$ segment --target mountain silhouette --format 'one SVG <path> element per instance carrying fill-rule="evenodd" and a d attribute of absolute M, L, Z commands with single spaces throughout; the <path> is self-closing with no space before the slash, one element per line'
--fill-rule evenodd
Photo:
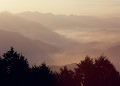
<path fill-rule="evenodd" d="M 17 13 L 16 15 L 24 18 L 27 19 L 38 22 L 46 26 L 51 27 L 54 29 L 72 29 L 83 30 L 83 28 L 88 30 L 90 30 L 94 28 L 95 29 L 104 28 L 119 29 L 120 25 L 120 19 L 118 23 L 118 21 L 119 17 L 115 18 L 111 17 L 109 17 L 114 19 L 112 19 L 100 18 L 92 16 L 82 16 L 72 15 L 68 16 L 64 15 L 55 15 L 51 13 L 46 13 L 32 12 L 26 11 L 28 12 Z"/>
<path fill-rule="evenodd" d="M 46 61 L 50 63 L 52 62 L 53 64 L 53 59 L 51 58 L 51 54 L 58 53 L 56 52 L 60 52 L 62 51 L 58 48 L 52 45 L 48 44 L 45 43 L 38 40 L 34 40 L 26 37 L 18 33 L 14 32 L 0 30 L 0 42 L 1 40 L 0 47 L 0 53 L 2 53 L 6 51 L 10 46 L 14 46 L 16 49 L 16 50 L 20 51 L 24 55 L 27 57 L 31 64 L 38 64 L 44 61 Z"/>
<path fill-rule="evenodd" d="M 11 31 L 20 33 L 25 36 L 30 38 L 35 39 L 51 44 L 58 46 L 62 45 L 63 43 L 60 42 L 62 41 L 67 42 L 70 40 L 60 35 L 55 32 L 52 31 L 48 28 L 44 26 L 39 23 L 31 21 L 28 20 L 17 16 L 13 14 L 0 13 L 0 29 L 7 30 L 7 31 Z"/>

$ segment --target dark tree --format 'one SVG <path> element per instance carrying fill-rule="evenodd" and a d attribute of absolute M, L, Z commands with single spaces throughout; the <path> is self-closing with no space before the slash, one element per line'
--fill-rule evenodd
<path fill-rule="evenodd" d="M 76 77 L 77 86 L 94 86 L 95 77 L 94 76 L 95 72 L 95 68 L 93 59 L 91 59 L 91 58 L 87 56 L 85 59 L 86 60 L 81 61 L 78 65 L 77 63 L 78 68 L 75 69 L 75 74 L 76 72 L 75 79 Z"/>
<path fill-rule="evenodd" d="M 53 74 L 49 67 L 45 65 L 47 64 L 43 63 L 39 66 L 33 66 L 31 70 L 32 78 L 31 76 L 32 80 L 32 85 L 35 86 L 53 86 Z"/>
<path fill-rule="evenodd" d="M 6 82 L 8 78 L 7 68 L 5 66 L 6 64 L 4 60 L 0 57 L 0 85 L 3 85 L 1 86 L 6 85 Z"/>
<path fill-rule="evenodd" d="M 20 54 L 14 51 L 14 48 L 11 47 L 11 49 L 5 53 L 4 53 L 2 58 L 3 58 L 5 72 L 7 72 L 7 77 L 8 77 L 7 81 L 9 81 L 6 83 L 12 86 L 23 86 L 27 85 L 27 79 L 29 72 L 29 67 L 27 59 L 23 58 L 25 57 Z"/>
<path fill-rule="evenodd" d="M 103 56 L 98 57 L 100 58 L 95 59 L 95 64 L 97 77 L 96 80 L 97 86 L 120 86 L 120 77 L 119 73 L 114 66 L 107 58 L 108 57 L 101 55 Z"/>
<path fill-rule="evenodd" d="M 13 50 L 15 49 L 11 47 L 11 49 L 5 53 L 4 53 L 2 57 L 0 57 L 0 86 L 120 86 L 120 77 L 119 73 L 114 66 L 107 58 L 107 57 L 102 55 L 99 58 L 93 59 L 87 56 L 85 59 L 78 64 L 77 63 L 77 68 L 75 68 L 75 71 L 69 70 L 68 70 L 66 66 L 62 69 L 61 67 L 60 72 L 56 73 L 58 72 L 53 73 L 49 67 L 44 63 L 43 63 L 39 66 L 33 66 L 31 69 L 29 66 L 27 59 L 25 59 L 25 57 L 18 53 Z"/>
<path fill-rule="evenodd" d="M 60 69 L 59 78 L 59 86 L 75 86 L 74 81 L 74 72 L 70 70 L 68 70 L 66 66 L 62 69 L 63 68 Z"/>

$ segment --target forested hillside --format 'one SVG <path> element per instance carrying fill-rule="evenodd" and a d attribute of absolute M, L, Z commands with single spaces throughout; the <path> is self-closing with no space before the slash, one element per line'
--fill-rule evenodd
<path fill-rule="evenodd" d="M 99 57 L 94 59 L 89 57 L 90 56 L 86 56 L 84 60 L 77 64 L 77 69 L 76 67 L 73 71 L 68 69 L 65 65 L 65 67 L 60 69 L 60 72 L 53 72 L 44 62 L 39 66 L 34 65 L 31 67 L 30 68 L 29 63 L 25 57 L 21 54 L 16 51 L 15 51 L 13 47 L 12 46 L 10 50 L 9 50 L 0 57 L 0 85 L 3 86 L 120 86 L 120 75 L 113 64 L 109 61 L 107 57 L 102 55 L 102 56 Z"/>

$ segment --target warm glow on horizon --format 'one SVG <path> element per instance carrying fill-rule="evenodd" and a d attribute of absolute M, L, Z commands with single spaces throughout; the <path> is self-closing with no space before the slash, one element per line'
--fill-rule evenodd
<path fill-rule="evenodd" d="M 18 12 L 29 11 L 37 11 L 45 13 L 64 14 L 69 15 L 69 14 L 84 15 L 100 15 L 116 13 L 120 13 L 119 9 L 120 7 L 120 0 L 0 0 L 0 12 L 5 11 L 9 11 L 14 13 Z"/>
<path fill-rule="evenodd" d="M 1 40 L 0 47 L 0 53 L 2 56 L 2 53 L 10 47 L 12 46 L 18 51 L 24 55 L 29 60 L 30 64 L 36 64 L 38 65 L 45 61 L 46 63 L 50 65 L 64 65 L 74 63 L 78 63 L 78 61 L 82 60 L 86 55 L 90 55 L 92 58 L 97 57 L 103 53 L 107 56 L 115 63 L 116 67 L 120 67 L 120 61 L 120 38 L 119 40 L 120 34 L 120 0 L 0 0 L 0 42 Z"/>

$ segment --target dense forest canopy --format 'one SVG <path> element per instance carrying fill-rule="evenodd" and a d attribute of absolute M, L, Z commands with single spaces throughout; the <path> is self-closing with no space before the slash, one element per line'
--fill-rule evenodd
<path fill-rule="evenodd" d="M 84 60 L 82 60 L 78 65 L 77 63 L 77 68 L 74 69 L 74 71 L 70 70 L 65 66 L 65 67 L 60 69 L 60 72 L 53 72 L 45 63 L 41 63 L 41 65 L 39 66 L 33 65 L 35 66 L 30 67 L 28 62 L 26 58 L 21 54 L 15 51 L 13 47 L 11 47 L 11 49 L 5 53 L 0 57 L 0 85 L 5 86 L 120 86 L 120 77 L 119 73 L 114 66 L 108 59 L 107 57 L 102 55 L 102 56 L 99 57 L 94 59 L 89 57 L 90 56 L 86 56 Z"/>

